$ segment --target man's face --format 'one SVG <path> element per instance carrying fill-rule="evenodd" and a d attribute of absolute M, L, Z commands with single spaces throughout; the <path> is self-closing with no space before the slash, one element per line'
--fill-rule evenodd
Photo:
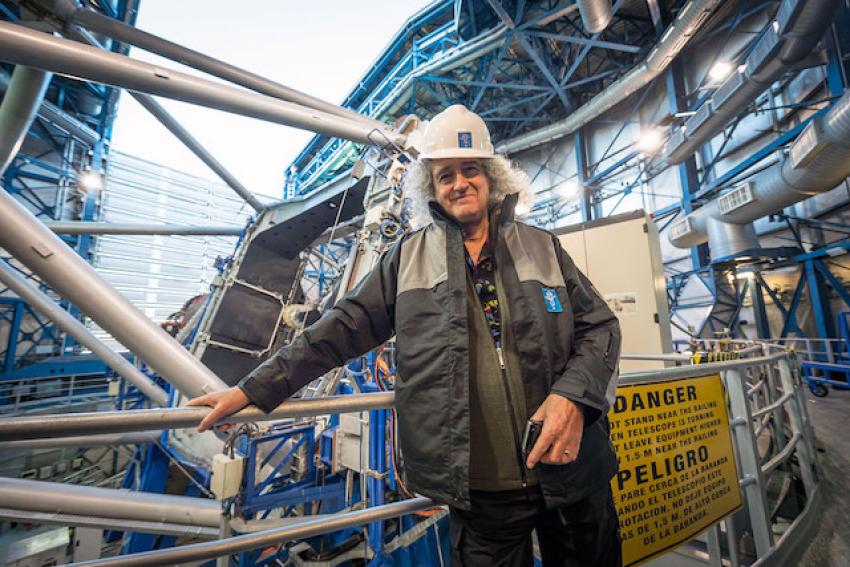
<path fill-rule="evenodd" d="M 446 158 L 431 160 L 430 164 L 436 200 L 451 218 L 462 224 L 475 223 L 479 222 L 486 216 L 489 196 L 489 183 L 484 171 L 481 160 L 464 158 Z"/>

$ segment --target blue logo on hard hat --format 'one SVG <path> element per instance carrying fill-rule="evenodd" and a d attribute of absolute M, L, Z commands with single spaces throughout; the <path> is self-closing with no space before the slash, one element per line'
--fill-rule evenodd
<path fill-rule="evenodd" d="M 472 148 L 472 132 L 457 132 L 458 142 L 458 148 Z"/>

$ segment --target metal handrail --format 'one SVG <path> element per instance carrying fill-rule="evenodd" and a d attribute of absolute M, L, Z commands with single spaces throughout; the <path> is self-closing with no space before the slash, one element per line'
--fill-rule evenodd
<path fill-rule="evenodd" d="M 793 354 L 781 351 L 767 356 L 625 374 L 619 379 L 622 384 L 651 383 L 720 374 L 726 387 L 731 410 L 729 424 L 736 447 L 736 458 L 740 474 L 739 485 L 747 502 L 746 511 L 758 558 L 768 557 L 776 551 L 778 545 L 791 545 L 788 534 L 774 543 L 766 494 L 767 477 L 792 457 L 796 458 L 796 471 L 801 475 L 807 504 L 802 515 L 794 521 L 796 527 L 816 515 L 818 487 L 813 469 L 815 455 L 807 416 Z M 44 437 L 127 431 L 138 429 L 163 429 L 195 426 L 209 412 L 209 408 L 164 408 L 147 410 L 5 419 L 0 421 L 0 439 Z M 368 522 L 367 517 L 344 514 L 324 517 L 292 526 L 173 549 L 109 559 L 111 565 L 151 565 L 215 557 L 272 544 L 277 544 Z M 393 392 L 286 401 L 267 415 L 252 407 L 226 418 L 227 422 L 259 421 L 322 415 L 391 407 L 394 401 Z M 790 437 L 776 445 L 779 451 L 762 465 L 755 438 L 772 421 L 773 435 L 783 439 L 790 428 Z M 362 514 L 379 514 L 374 519 L 398 516 L 407 505 L 419 509 L 435 505 L 431 500 L 421 498 L 364 510 Z M 743 528 L 727 521 L 726 530 L 730 542 L 736 542 Z M 719 544 L 710 552 L 712 564 L 721 564 Z M 747 383 L 747 376 L 758 371 L 760 380 L 754 387 Z M 740 566 L 737 555 L 730 551 L 729 562 L 732 567 Z M 764 389 L 764 395 L 750 399 L 757 388 Z M 774 400 L 763 407 L 753 407 L 754 402 Z M 709 530 L 709 537 L 717 538 L 717 526 Z M 104 563 L 96 561 L 82 565 L 99 565 Z"/>

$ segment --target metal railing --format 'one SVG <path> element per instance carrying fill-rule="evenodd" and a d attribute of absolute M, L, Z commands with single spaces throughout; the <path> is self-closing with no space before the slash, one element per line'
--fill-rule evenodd
<path fill-rule="evenodd" d="M 109 379 L 103 376 L 71 376 L 67 377 L 25 379 L 0 383 L 0 410 L 5 415 L 19 414 L 38 411 L 48 408 L 55 411 L 57 407 L 63 407 L 104 401 L 110 398 L 108 390 Z"/>
<path fill-rule="evenodd" d="M 749 345 L 742 349 L 742 358 L 725 362 L 684 366 L 622 375 L 619 382 L 624 385 L 654 383 L 720 374 L 728 397 L 729 420 L 744 505 L 743 509 L 720 521 L 690 543 L 676 550 L 678 565 L 723 565 L 780 564 L 807 545 L 820 501 L 815 458 L 813 430 L 806 410 L 796 355 L 765 343 L 758 350 Z M 203 543 L 109 559 L 110 565 L 151 565 L 212 558 L 262 546 L 284 543 L 305 537 L 416 511 L 435 505 L 425 497 L 375 507 L 358 512 L 326 516 L 290 526 Z M 193 427 L 210 411 L 205 408 L 158 409 L 92 414 L 45 416 L 35 419 L 25 417 L 0 420 L 0 440 L 116 432 L 156 428 Z M 284 402 L 268 416 L 251 407 L 229 418 L 229 422 L 260 421 L 299 416 L 311 416 L 391 407 L 394 400 L 393 392 L 376 393 Z M 783 517 L 780 512 L 783 502 L 792 497 L 802 504 L 800 512 L 793 518 Z M 97 560 L 83 565 L 102 564 Z M 778 492 L 776 486 L 787 487 Z"/>

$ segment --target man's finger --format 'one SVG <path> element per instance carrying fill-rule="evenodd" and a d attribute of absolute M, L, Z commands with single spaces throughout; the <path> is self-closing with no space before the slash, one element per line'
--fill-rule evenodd
<path fill-rule="evenodd" d="M 190 399 L 187 403 L 186 401 L 186 406 L 205 406 L 209 405 L 209 399 L 210 394 L 206 394 L 196 398 Z"/>
<path fill-rule="evenodd" d="M 213 408 L 201 422 L 198 427 L 198 432 L 202 432 L 207 430 L 218 421 L 222 413 L 220 409 L 216 407 L 217 408 Z"/>
<path fill-rule="evenodd" d="M 540 436 L 531 451 L 527 459 L 526 466 L 531 470 L 549 449 L 555 438 L 555 432 L 551 426 L 547 427 L 547 422 L 544 421 L 543 428 Z"/>

